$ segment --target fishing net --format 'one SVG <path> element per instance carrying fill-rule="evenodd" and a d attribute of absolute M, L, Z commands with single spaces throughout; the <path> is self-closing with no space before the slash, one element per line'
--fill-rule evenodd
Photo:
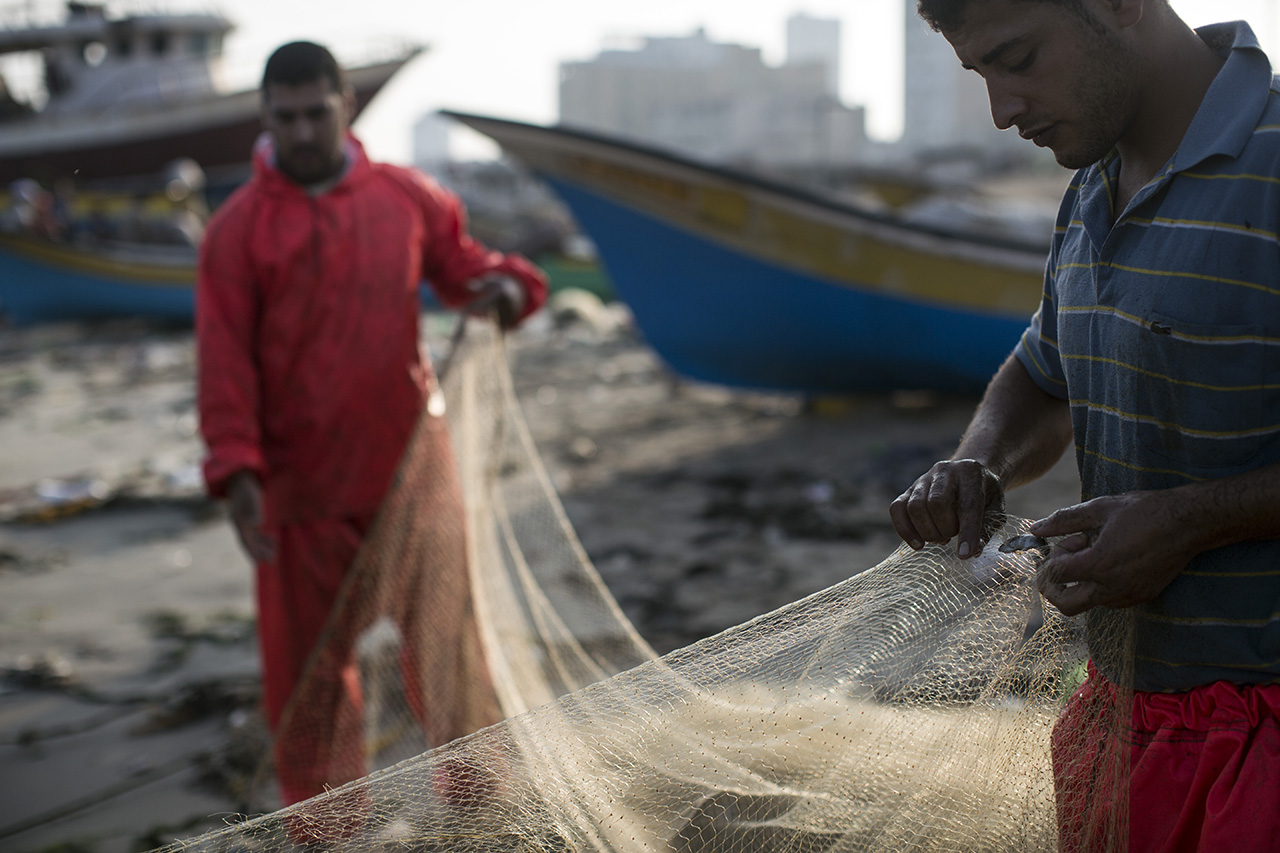
<path fill-rule="evenodd" d="M 1127 839 L 1125 728 L 1128 690 L 1078 692 L 1087 670 L 1084 625 L 1042 604 L 1033 580 L 1048 543 L 1004 551 L 1024 542 L 1025 520 L 992 518 L 990 542 L 979 556 L 960 562 L 948 548 L 898 549 L 882 562 L 822 592 L 659 658 L 630 625 L 594 571 L 562 510 L 519 412 L 500 339 L 478 325 L 465 339 L 448 367 L 444 390 L 466 520 L 428 521 L 442 500 L 431 442 L 440 441 L 443 420 L 429 413 L 362 555 L 311 674 L 276 736 L 309 738 L 334 789 L 300 804 L 166 847 L 170 851 L 398 850 L 421 851 L 675 851 L 682 853 L 866 851 L 1030 851 L 1067 849 L 1124 851 Z M 334 723 L 331 683 L 354 668 L 364 687 L 363 706 Z M 1092 653 L 1123 661 L 1131 642 L 1126 620 L 1120 618 Z M 497 708 L 505 720 L 428 749 L 451 726 L 483 725 Z M 463 559 L 470 571 L 440 588 L 440 553 L 453 568 Z M 361 754 L 329 755 L 327 743 L 356 743 Z M 358 739 L 331 737 L 335 724 L 359 729 Z"/>

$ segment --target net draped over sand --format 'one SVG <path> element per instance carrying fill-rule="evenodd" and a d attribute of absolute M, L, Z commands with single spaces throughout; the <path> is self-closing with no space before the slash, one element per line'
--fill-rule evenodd
<path fill-rule="evenodd" d="M 366 694 L 358 718 L 344 721 L 364 729 L 365 755 L 326 757 L 338 783 L 372 766 L 385 768 L 293 807 L 168 846 L 165 851 L 399 850 L 414 851 L 674 851 L 685 853 L 864 851 L 1039 851 L 1059 848 L 1051 733 L 1065 701 L 1084 676 L 1083 624 L 1042 605 L 1033 578 L 1043 550 L 1002 553 L 997 546 L 1025 530 L 1028 522 L 1009 518 L 980 555 L 960 562 L 948 548 L 898 549 L 882 562 L 822 592 L 659 658 L 620 612 L 573 533 L 522 420 L 500 338 L 476 323 L 451 359 L 443 391 L 465 505 L 465 522 L 429 520 L 440 501 L 439 471 L 425 469 L 421 448 L 439 439 L 439 419 L 427 414 L 358 564 L 312 670 L 326 671 L 325 654 L 355 659 Z M 1123 751 L 1115 746 L 1122 700 L 1091 709 L 1105 738 L 1058 751 L 1058 764 L 1103 755 L 1088 791 L 1063 792 L 1083 802 L 1114 800 Z M 1091 839 L 1089 849 L 1125 850 L 1124 802 L 1115 809 L 1077 815 L 1070 837 Z M 322 744 L 326 687 L 302 686 L 285 724 Z M 465 583 L 439 594 L 438 550 L 454 561 L 458 537 L 465 541 L 472 609 Z M 449 725 L 483 725 L 495 702 L 505 720 L 433 749 L 426 748 Z"/>

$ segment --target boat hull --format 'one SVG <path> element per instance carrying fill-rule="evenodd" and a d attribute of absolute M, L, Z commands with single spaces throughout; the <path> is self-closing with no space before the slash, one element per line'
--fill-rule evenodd
<path fill-rule="evenodd" d="M 980 390 L 1005 358 L 1026 324 L 1027 316 L 998 315 L 907 300 L 802 273 L 734 251 L 568 183 L 551 178 L 551 184 L 589 231 L 619 296 L 631 310 L 645 339 L 676 372 L 697 380 L 738 387 L 810 393 L 920 389 L 972 392 Z"/>
<path fill-rule="evenodd" d="M 0 183 L 26 176 L 50 183 L 60 175 L 72 175 L 79 182 L 153 189 L 154 176 L 173 160 L 184 156 L 198 161 L 211 178 L 205 193 L 214 205 L 250 174 L 249 158 L 260 127 L 258 116 L 259 93 L 248 91 L 150 110 L 116 111 L 101 115 L 71 115 L 6 122 L 0 135 Z M 194 312 L 195 249 L 141 245 L 75 246 L 0 234 L 0 317 L 20 325 L 54 321 L 109 317 L 140 317 L 190 323 Z M 396 59 L 349 70 L 349 81 L 355 91 L 358 109 L 362 109 L 395 73 L 422 50 L 415 48 Z"/>
<path fill-rule="evenodd" d="M 790 187 L 598 135 L 449 112 L 455 118 L 492 138 L 549 182 L 596 245 L 619 298 L 628 304 L 645 339 L 675 371 L 695 379 L 733 386 L 810 394 L 916 389 L 966 393 L 979 392 L 1015 344 L 1040 299 L 1045 248 L 919 227 Z"/>
<path fill-rule="evenodd" d="M 95 318 L 140 317 L 188 323 L 192 320 L 194 301 L 194 250 L 160 247 L 148 250 L 124 249 L 88 249 L 0 235 L 0 316 L 17 325 Z"/>
<path fill-rule="evenodd" d="M 177 103 L 155 108 L 20 119 L 0 125 L 0 185 L 22 178 L 32 178 L 49 185 L 60 176 L 73 176 L 78 183 L 154 176 L 175 159 L 193 158 L 217 182 L 247 178 L 252 147 L 260 130 L 258 91 L 244 91 L 193 102 Z M 417 53 L 416 49 L 406 57 L 350 70 L 349 78 L 356 95 L 357 115 L 400 68 Z"/>

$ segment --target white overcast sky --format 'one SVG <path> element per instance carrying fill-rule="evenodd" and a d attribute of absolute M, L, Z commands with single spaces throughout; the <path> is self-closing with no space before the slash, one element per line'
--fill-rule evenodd
<path fill-rule="evenodd" d="M 845 101 L 867 106 L 869 131 L 878 138 L 893 138 L 900 131 L 902 17 L 904 0 L 202 0 L 229 15 L 239 27 L 227 44 L 232 78 L 252 85 L 270 49 L 286 41 L 304 37 L 329 44 L 342 59 L 358 56 L 375 45 L 402 40 L 428 45 L 428 50 L 398 74 L 361 119 L 358 129 L 375 157 L 406 163 L 410 155 L 410 127 L 422 113 L 444 107 L 540 123 L 551 123 L 556 119 L 557 65 L 561 60 L 592 58 L 607 41 L 637 37 L 687 35 L 701 25 L 713 40 L 760 46 L 769 64 L 783 60 L 786 18 L 798 11 L 842 20 L 842 95 Z M 1248 19 L 1275 60 L 1280 0 L 1172 0 L 1175 7 L 1193 27 L 1216 20 Z"/>

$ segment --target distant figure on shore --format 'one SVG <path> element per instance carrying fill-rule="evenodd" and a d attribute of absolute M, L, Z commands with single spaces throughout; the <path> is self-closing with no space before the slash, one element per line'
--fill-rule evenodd
<path fill-rule="evenodd" d="M 266 716 L 277 737 L 273 749 L 284 802 L 294 803 L 365 774 L 363 758 L 338 766 L 318 761 L 312 737 L 281 737 L 278 726 L 420 417 L 437 438 L 440 493 L 447 496 L 422 524 L 439 526 L 441 564 L 427 567 L 426 589 L 436 589 L 430 578 L 449 577 L 466 589 L 461 498 L 444 419 L 423 411 L 436 379 L 419 346 L 419 281 L 428 279 L 442 304 L 484 315 L 494 314 L 504 328 L 513 327 L 541 305 L 547 295 L 544 275 L 521 257 L 492 252 L 470 238 L 458 200 L 417 171 L 371 162 L 349 129 L 355 97 L 328 49 L 297 41 L 273 52 L 263 74 L 261 112 L 265 132 L 254 150 L 254 176 L 219 209 L 208 225 L 200 254 L 197 285 L 198 401 L 202 433 L 209 449 L 204 470 L 210 494 L 227 499 L 239 540 L 256 565 L 258 621 Z M 355 659 L 349 654 L 341 671 L 310 674 L 331 684 L 332 719 L 349 718 L 362 699 Z M 362 732 L 344 728 L 317 736 L 351 743 L 347 752 L 326 745 L 327 752 L 363 755 Z M 411 704 L 439 688 L 405 672 Z M 488 681 L 477 694 L 486 698 L 481 724 L 499 719 Z M 446 740 L 468 733 L 436 719 L 434 728 Z M 466 600 L 430 602 L 434 608 L 471 607 Z"/>
<path fill-rule="evenodd" d="M 1280 341 L 1280 132 L 1280 85 L 1252 30 L 1243 21 L 1189 29 L 1165 0 L 918 0 L 921 15 L 950 42 L 961 64 L 984 77 L 995 124 L 1052 151 L 1061 165 L 1078 170 L 1064 196 L 1049 251 L 1042 303 L 1016 348 L 994 377 L 953 457 L 937 463 L 894 501 L 890 511 L 897 532 L 914 548 L 957 539 L 958 556 L 968 559 L 983 550 L 984 511 L 1003 507 L 1003 492 L 1045 474 L 1069 447 L 1075 450 L 1084 500 L 1032 525 L 1038 536 L 1060 538 L 1036 576 L 1043 596 L 1066 615 L 1086 613 L 1090 658 L 1087 680 L 1070 698 L 1052 736 L 1061 851 L 1276 851 L 1280 836 L 1280 379 L 1275 360 Z M 1132 649 L 1116 640 L 1133 628 Z"/>
<path fill-rule="evenodd" d="M 55 215 L 53 194 L 46 190 L 36 181 L 25 178 L 14 181 L 9 187 L 8 204 L 0 214 L 0 232 L 44 239 L 57 239 L 61 234 Z"/>

